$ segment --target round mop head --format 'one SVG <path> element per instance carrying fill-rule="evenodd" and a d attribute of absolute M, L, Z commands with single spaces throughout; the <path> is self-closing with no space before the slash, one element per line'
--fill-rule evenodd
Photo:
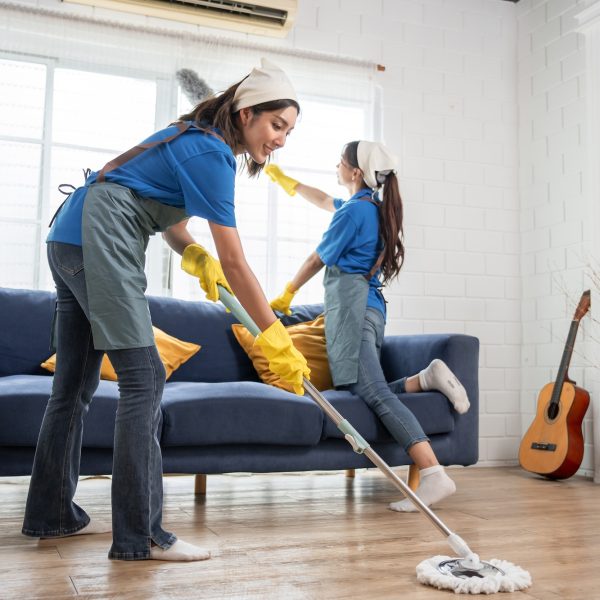
<path fill-rule="evenodd" d="M 416 569 L 417 579 L 420 583 L 442 589 L 452 590 L 456 593 L 489 594 L 500 592 L 512 592 L 522 590 L 530 586 L 532 581 L 529 573 L 518 566 L 506 561 L 495 559 L 488 561 L 479 561 L 477 555 L 472 555 L 466 558 L 453 558 L 446 556 L 435 556 L 421 562 Z"/>

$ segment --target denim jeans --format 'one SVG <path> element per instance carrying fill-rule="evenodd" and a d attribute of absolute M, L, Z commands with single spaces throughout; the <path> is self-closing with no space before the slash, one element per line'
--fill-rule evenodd
<path fill-rule="evenodd" d="M 379 310 L 367 307 L 363 329 L 359 359 L 358 382 L 349 386 L 350 391 L 358 396 L 373 410 L 396 441 L 407 451 L 415 442 L 429 441 L 422 428 L 413 413 L 399 399 L 398 394 L 405 393 L 405 386 L 406 378 L 388 383 L 385 378 L 380 361 L 381 349 L 383 341 L 385 324 L 383 315 Z"/>
<path fill-rule="evenodd" d="M 73 501 L 79 475 L 84 418 L 98 384 L 103 352 L 94 349 L 89 317 L 87 292 L 81 247 L 57 242 L 48 242 L 48 260 L 57 289 L 57 306 L 54 341 L 58 355 L 51 396 L 47 405 L 38 440 L 28 495 L 22 532 L 26 535 L 37 537 L 57 537 L 76 532 L 86 526 L 90 520 L 86 512 Z M 161 399 L 165 380 L 165 371 L 155 346 L 119 350 L 109 350 L 108 354 L 118 376 L 119 398 L 115 424 L 111 497 L 113 538 L 109 558 L 132 560 L 149 558 L 151 541 L 166 550 L 176 541 L 176 537 L 162 529 L 162 458 L 158 438 Z"/>

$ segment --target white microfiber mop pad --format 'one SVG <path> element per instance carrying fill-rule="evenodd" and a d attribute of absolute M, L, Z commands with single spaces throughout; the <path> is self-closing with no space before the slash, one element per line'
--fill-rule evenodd
<path fill-rule="evenodd" d="M 441 589 L 447 589 L 452 590 L 456 593 L 475 594 L 491 594 L 499 592 L 513 592 L 525 589 L 531 585 L 532 581 L 530 574 L 518 566 L 506 561 L 496 559 L 492 559 L 486 562 L 502 570 L 504 574 L 498 573 L 493 576 L 462 578 L 440 572 L 437 567 L 442 562 L 453 558 L 446 556 L 435 556 L 421 562 L 416 568 L 417 579 L 420 583 Z"/>

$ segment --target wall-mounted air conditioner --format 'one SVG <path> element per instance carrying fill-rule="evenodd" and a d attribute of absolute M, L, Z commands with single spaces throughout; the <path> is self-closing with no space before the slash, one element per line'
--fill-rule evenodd
<path fill-rule="evenodd" d="M 171 20 L 224 29 L 229 29 L 257 35 L 265 35 L 277 37 L 284 37 L 291 27 L 297 10 L 297 0 L 257 0 L 240 2 L 232 0 L 61 0 L 65 2 L 70 2 Z"/>

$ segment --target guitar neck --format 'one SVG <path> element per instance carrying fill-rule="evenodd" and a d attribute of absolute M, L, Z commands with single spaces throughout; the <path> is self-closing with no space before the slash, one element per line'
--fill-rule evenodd
<path fill-rule="evenodd" d="M 563 385 L 566 379 L 573 351 L 579 324 L 579 320 L 573 320 L 571 324 L 568 336 L 554 386 L 551 403 L 556 405 L 559 401 Z"/>

